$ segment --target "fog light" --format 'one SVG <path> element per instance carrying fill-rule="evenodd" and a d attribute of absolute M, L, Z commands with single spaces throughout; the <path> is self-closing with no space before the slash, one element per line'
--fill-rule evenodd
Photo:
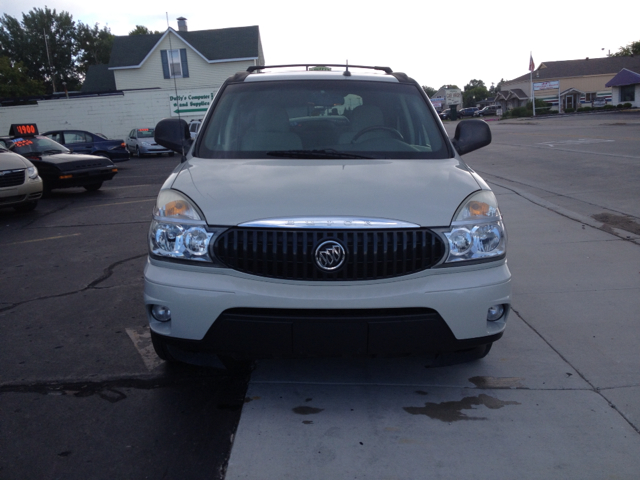
<path fill-rule="evenodd" d="M 496 305 L 492 306 L 488 309 L 487 318 L 488 321 L 496 321 L 500 319 L 503 315 L 505 310 L 503 305 Z"/>
<path fill-rule="evenodd" d="M 171 320 L 171 313 L 169 308 L 165 306 L 159 305 L 153 305 L 151 309 L 152 316 L 157 320 L 161 322 L 166 322 Z"/>

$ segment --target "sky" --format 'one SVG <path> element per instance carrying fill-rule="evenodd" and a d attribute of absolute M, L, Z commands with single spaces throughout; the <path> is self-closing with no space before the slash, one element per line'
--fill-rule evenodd
<path fill-rule="evenodd" d="M 359 0 L 326 0 L 311 3 L 288 0 L 246 0 L 231 2 L 168 1 L 138 2 L 112 0 L 104 3 L 75 0 L 56 0 L 21 2 L 0 0 L 0 14 L 9 14 L 20 21 L 23 14 L 35 8 L 49 8 L 70 13 L 74 20 L 91 25 L 108 26 L 114 35 L 126 35 L 138 25 L 160 31 L 166 30 L 168 15 L 169 25 L 177 31 L 177 17 L 186 17 L 189 31 L 259 25 L 266 64 L 327 63 L 389 66 L 395 71 L 407 73 L 422 85 L 434 88 L 454 84 L 462 88 L 472 79 L 482 80 L 487 87 L 528 73 L 530 53 L 536 67 L 542 62 L 602 57 L 640 39 L 640 31 L 622 18 L 609 15 L 602 5 L 592 15 L 582 2 L 559 0 L 537 4 L 541 13 L 534 14 L 536 2 L 483 2 L 464 0 L 438 3 L 397 0 L 385 3 Z M 626 13 L 628 19 L 640 17 L 640 3 L 635 0 L 619 0 L 614 11 Z"/>

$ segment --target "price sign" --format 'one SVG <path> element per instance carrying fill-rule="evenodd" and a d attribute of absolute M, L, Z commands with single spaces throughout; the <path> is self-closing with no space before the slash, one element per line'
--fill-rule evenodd
<path fill-rule="evenodd" d="M 36 123 L 29 123 L 27 124 L 11 124 L 10 129 L 9 136 L 25 136 L 38 135 L 38 131 Z"/>

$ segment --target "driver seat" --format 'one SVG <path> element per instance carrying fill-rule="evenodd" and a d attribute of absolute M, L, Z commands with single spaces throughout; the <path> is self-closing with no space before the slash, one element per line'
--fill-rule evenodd
<path fill-rule="evenodd" d="M 379 107 L 371 105 L 361 105 L 353 109 L 350 126 L 350 131 L 342 134 L 340 138 L 340 144 L 346 144 L 351 143 L 355 135 L 363 129 L 375 126 L 384 126 L 383 115 L 381 110 Z"/>

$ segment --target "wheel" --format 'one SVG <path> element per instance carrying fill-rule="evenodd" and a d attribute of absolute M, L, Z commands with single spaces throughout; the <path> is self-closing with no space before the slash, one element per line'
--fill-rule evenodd
<path fill-rule="evenodd" d="M 82 186 L 86 189 L 84 190 L 86 190 L 91 192 L 99 190 L 101 187 L 103 182 L 98 182 L 100 183 L 95 183 Z"/>
<path fill-rule="evenodd" d="M 32 211 L 36 208 L 37 204 L 37 201 L 33 201 L 35 202 L 30 202 L 19 205 L 14 207 L 14 209 L 18 212 L 23 213 Z"/>
<path fill-rule="evenodd" d="M 389 133 L 394 137 L 399 140 L 404 141 L 404 138 L 401 133 L 397 130 L 393 128 L 381 126 L 372 126 L 363 129 L 356 133 L 351 142 L 351 143 L 355 143 L 361 136 L 372 131 L 379 130 Z"/>
<path fill-rule="evenodd" d="M 136 146 L 134 154 L 137 158 L 142 158 L 143 155 L 141 153 L 138 146 Z"/>

